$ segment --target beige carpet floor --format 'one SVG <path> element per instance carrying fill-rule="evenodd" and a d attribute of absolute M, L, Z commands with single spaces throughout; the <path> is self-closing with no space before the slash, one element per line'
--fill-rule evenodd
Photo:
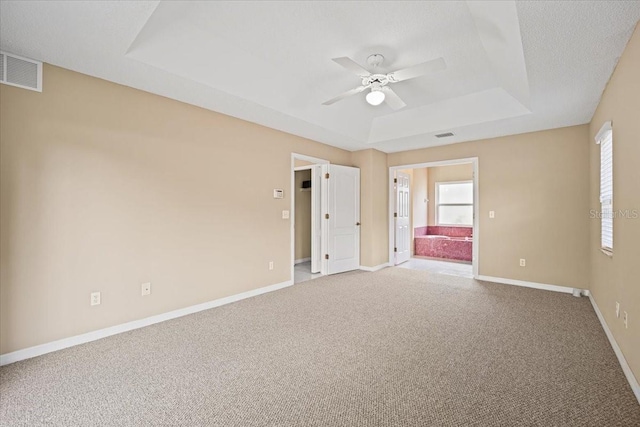
<path fill-rule="evenodd" d="M 0 424 L 6 426 L 640 426 L 640 408 L 587 298 L 391 267 L 375 273 L 356 272 L 313 280 L 286 289 L 0 368 Z"/>

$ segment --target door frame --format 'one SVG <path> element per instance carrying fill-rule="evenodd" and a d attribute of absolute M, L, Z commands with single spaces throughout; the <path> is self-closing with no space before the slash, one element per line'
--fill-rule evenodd
<path fill-rule="evenodd" d="M 469 158 L 464 158 L 403 165 L 389 167 L 389 208 L 388 212 L 389 224 L 389 254 L 388 265 L 394 266 L 395 221 L 393 216 L 395 207 L 395 193 L 394 182 L 395 172 L 404 169 L 416 169 L 472 163 L 473 169 L 474 211 L 472 253 L 473 251 L 472 263 L 473 277 L 478 280 L 479 272 L 479 261 L 480 257 L 479 248 L 480 233 L 479 224 L 480 213 L 479 198 L 479 161 L 478 157 L 471 157 Z"/>
<path fill-rule="evenodd" d="M 316 165 L 330 164 L 331 163 L 327 160 L 293 152 L 291 153 L 290 184 L 291 197 L 290 204 L 290 274 L 291 280 L 295 285 L 295 204 L 295 172 L 298 170 L 312 169 Z M 296 159 L 313 163 L 312 165 L 308 165 L 297 167 L 295 165 Z M 323 206 L 321 206 L 320 210 L 322 213 Z M 321 205 L 325 202 L 321 199 Z M 312 193 L 314 190 L 312 187 Z"/>

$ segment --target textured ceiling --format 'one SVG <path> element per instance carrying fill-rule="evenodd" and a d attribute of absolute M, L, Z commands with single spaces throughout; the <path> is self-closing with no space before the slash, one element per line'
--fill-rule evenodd
<path fill-rule="evenodd" d="M 62 2 L 0 1 L 0 45 L 3 50 L 183 101 L 346 149 L 374 148 L 388 152 L 580 124 L 590 121 L 604 87 L 640 15 L 640 2 L 201 2 Z M 374 108 L 364 101 L 365 92 L 327 107 L 322 102 L 359 84 L 359 79 L 331 61 L 333 57 L 349 56 L 364 66 L 369 53 L 385 55 L 384 73 L 441 57 L 446 61 L 448 69 L 392 86 L 408 106 L 396 112 L 384 104 Z M 433 135 L 450 131 L 456 136 L 440 141 Z"/>

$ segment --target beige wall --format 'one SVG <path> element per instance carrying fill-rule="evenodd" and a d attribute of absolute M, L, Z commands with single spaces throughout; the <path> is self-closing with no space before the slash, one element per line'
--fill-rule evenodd
<path fill-rule="evenodd" d="M 361 265 L 372 267 L 387 263 L 389 258 L 388 237 L 388 171 L 386 163 L 387 155 L 374 149 L 368 149 L 351 153 L 353 166 L 360 168 L 361 172 Z"/>
<path fill-rule="evenodd" d="M 599 148 L 593 139 L 605 121 L 612 120 L 613 127 L 614 210 L 630 210 L 629 217 L 622 216 L 614 219 L 614 254 L 610 259 L 600 251 L 600 222 L 597 218 L 590 221 L 591 241 L 590 250 L 591 272 L 591 292 L 636 378 L 640 380 L 640 281 L 638 277 L 638 262 L 640 258 L 640 219 L 637 215 L 640 211 L 640 78 L 640 28 L 637 28 L 621 58 L 605 90 L 591 123 L 588 142 L 591 155 L 590 180 L 590 208 L 599 212 L 599 169 L 600 165 Z M 621 303 L 621 309 L 629 314 L 628 329 L 623 326 L 622 317 L 615 318 L 615 301 Z"/>
<path fill-rule="evenodd" d="M 587 180 L 589 165 L 588 125 L 578 126 L 404 152 L 388 154 L 389 166 L 475 157 L 479 157 L 479 274 L 490 276 L 572 287 L 587 288 L 589 280 L 588 271 L 588 204 L 589 184 Z M 519 258 L 527 259 L 527 267 L 519 267 Z M 496 211 L 496 219 L 489 219 L 488 210 Z"/>
<path fill-rule="evenodd" d="M 468 164 L 452 165 L 427 168 L 429 186 L 428 187 L 428 198 L 429 202 L 428 207 L 428 225 L 436 225 L 435 207 L 437 202 L 435 189 L 438 182 L 462 181 L 471 180 L 473 179 L 473 164 L 467 163 Z"/>
<path fill-rule="evenodd" d="M 258 125 L 45 64 L 42 94 L 0 84 L 0 354 L 290 280 L 290 221 L 281 219 L 281 210 L 290 209 L 291 152 L 322 158 L 338 164 L 350 164 L 351 153 Z M 90 307 L 89 298 L 91 291 L 102 291 L 102 305 Z M 152 281 L 152 296 L 140 297 L 140 283 Z M 272 199 L 273 188 L 285 189 L 285 199 Z M 268 271 L 268 261 L 275 261 L 274 271 Z"/>
<path fill-rule="evenodd" d="M 297 159 L 294 159 L 294 167 L 300 167 L 312 165 L 315 164 L 312 162 L 299 159 L 295 158 Z"/>
<path fill-rule="evenodd" d="M 301 191 L 303 181 L 311 180 L 311 170 L 295 171 L 295 241 L 294 245 L 295 249 L 295 260 L 298 260 L 311 257 L 311 191 Z"/>
<path fill-rule="evenodd" d="M 411 186 L 413 204 L 412 209 L 413 222 L 412 226 L 413 228 L 427 226 L 428 191 L 429 183 L 427 171 L 427 168 L 421 168 L 419 169 L 414 169 L 412 177 L 412 188 Z"/>

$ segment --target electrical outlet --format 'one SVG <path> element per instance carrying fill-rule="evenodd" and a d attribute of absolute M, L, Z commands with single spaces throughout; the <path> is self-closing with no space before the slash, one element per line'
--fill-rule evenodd
<path fill-rule="evenodd" d="M 275 262 L 271 261 L 269 263 L 269 270 L 273 270 L 274 268 L 274 263 Z"/>
<path fill-rule="evenodd" d="M 101 303 L 101 293 L 99 292 L 93 292 L 92 294 L 91 292 L 91 297 L 90 302 L 91 306 L 98 305 L 102 304 Z"/>
<path fill-rule="evenodd" d="M 143 296 L 150 295 L 151 293 L 151 283 L 149 282 L 145 283 L 144 282 L 141 286 L 141 295 Z"/>
<path fill-rule="evenodd" d="M 489 211 L 489 218 L 495 218 L 495 211 Z"/>
<path fill-rule="evenodd" d="M 616 318 L 619 318 L 620 314 L 620 306 L 619 302 L 616 302 L 615 304 L 615 308 Z"/>
<path fill-rule="evenodd" d="M 525 267 L 526 265 L 526 259 L 520 259 L 519 265 L 522 267 Z"/>
<path fill-rule="evenodd" d="M 283 210 L 282 213 L 282 219 L 288 219 L 290 218 L 290 214 L 289 210 Z"/>
<path fill-rule="evenodd" d="M 626 311 L 624 311 L 623 314 L 623 320 L 625 328 L 628 328 L 628 315 Z"/>

